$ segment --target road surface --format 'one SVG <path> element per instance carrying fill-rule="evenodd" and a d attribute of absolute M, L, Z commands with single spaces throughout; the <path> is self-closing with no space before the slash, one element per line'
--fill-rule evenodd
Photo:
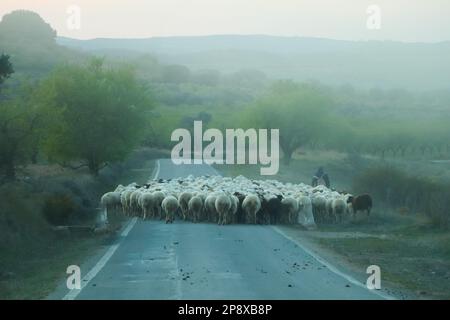
<path fill-rule="evenodd" d="M 132 220 L 119 238 L 89 270 L 82 270 L 83 286 L 81 290 L 65 291 L 63 299 L 380 299 L 384 297 L 367 289 L 352 278 L 336 270 L 324 261 L 318 260 L 305 250 L 301 245 L 290 240 L 279 231 L 271 226 L 251 225 L 236 225 L 220 226 L 208 223 L 192 223 L 177 221 L 169 225 L 156 221 Z M 170 178 L 189 175 L 218 174 L 212 167 L 205 165 L 189 165 L 175 166 L 168 160 L 159 160 L 155 174 L 160 178 Z"/>

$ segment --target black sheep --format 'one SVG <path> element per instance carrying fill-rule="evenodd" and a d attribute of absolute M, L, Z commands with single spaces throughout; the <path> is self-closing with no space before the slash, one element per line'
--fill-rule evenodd
<path fill-rule="evenodd" d="M 272 198 L 267 201 L 267 207 L 269 214 L 270 219 L 269 222 L 271 224 L 277 224 L 280 210 L 282 204 L 281 202 L 283 199 L 282 195 L 277 195 L 276 197 Z"/>
<path fill-rule="evenodd" d="M 246 223 L 246 217 L 245 213 L 242 208 L 242 202 L 244 201 L 245 197 L 245 195 L 235 191 L 234 196 L 238 197 L 239 203 L 235 217 L 237 223 Z"/>
<path fill-rule="evenodd" d="M 349 196 L 347 200 L 347 203 L 351 203 L 352 204 L 353 216 L 355 216 L 358 211 L 367 211 L 367 215 L 369 216 L 373 204 L 371 196 L 367 194 L 363 194 L 355 197 L 353 196 Z"/>

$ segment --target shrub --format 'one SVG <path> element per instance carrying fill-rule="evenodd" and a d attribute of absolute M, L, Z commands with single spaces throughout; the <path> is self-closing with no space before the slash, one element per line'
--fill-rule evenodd
<path fill-rule="evenodd" d="M 422 213 L 429 217 L 434 225 L 448 227 L 450 223 L 450 184 L 443 182 L 438 182 L 426 177 L 412 176 L 396 168 L 388 166 L 369 168 L 359 175 L 354 179 L 353 188 L 358 193 L 369 193 L 379 202 L 384 203 L 397 210 L 401 209 L 402 212 L 411 212 Z"/>
<path fill-rule="evenodd" d="M 68 223 L 71 216 L 75 210 L 75 204 L 71 197 L 67 195 L 53 195 L 46 198 L 43 208 L 43 212 L 44 216 L 50 224 L 55 225 L 63 225 Z"/>

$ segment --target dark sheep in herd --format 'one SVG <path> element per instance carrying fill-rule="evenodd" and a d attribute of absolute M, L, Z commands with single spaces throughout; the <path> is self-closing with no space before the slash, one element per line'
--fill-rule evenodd
<path fill-rule="evenodd" d="M 371 196 L 367 194 L 361 194 L 363 195 L 353 196 L 349 196 L 346 203 L 350 203 L 352 208 L 353 216 L 355 216 L 358 211 L 366 211 L 368 216 L 370 215 L 370 212 L 372 208 L 373 202 Z"/>

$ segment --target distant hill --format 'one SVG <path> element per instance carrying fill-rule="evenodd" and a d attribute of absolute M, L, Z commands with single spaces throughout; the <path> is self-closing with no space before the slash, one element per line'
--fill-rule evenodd
<path fill-rule="evenodd" d="M 330 85 L 349 84 L 359 87 L 367 87 L 419 89 L 441 89 L 450 87 L 450 42 L 436 43 L 408 43 L 385 41 L 348 41 L 314 38 L 292 37 L 282 37 L 258 35 L 239 36 L 235 35 L 219 35 L 215 36 L 181 37 L 162 37 L 143 39 L 106 39 L 78 40 L 67 38 L 57 38 L 58 43 L 65 46 L 79 49 L 98 54 L 127 56 L 145 53 L 152 53 L 163 63 L 183 64 L 195 70 L 202 69 L 215 69 L 225 73 L 245 69 L 259 69 L 272 78 L 291 78 L 297 80 L 317 80 Z"/>

